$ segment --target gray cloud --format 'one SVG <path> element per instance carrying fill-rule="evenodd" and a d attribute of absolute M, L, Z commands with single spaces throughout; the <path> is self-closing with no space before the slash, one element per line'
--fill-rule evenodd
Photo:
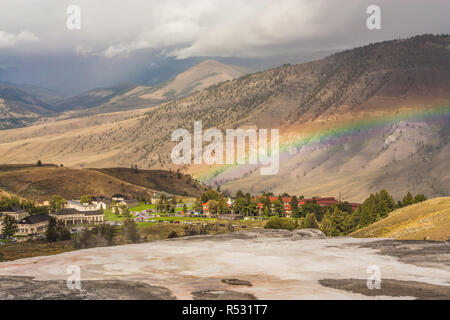
<path fill-rule="evenodd" d="M 124 82 L 152 85 L 166 80 L 205 58 L 210 58 L 259 70 L 287 63 L 299 63 L 320 58 L 336 51 L 379 41 L 412 36 L 427 33 L 450 33 L 450 27 L 450 1 L 400 0 L 183 0 L 0 0 L 0 80 L 44 86 L 68 94 L 74 94 L 93 87 L 106 86 Z M 382 30 L 371 30 L 366 28 L 367 7 L 375 3 L 381 7 Z M 68 18 L 67 9 L 71 5 L 78 5 L 81 10 L 81 30 L 68 30 L 66 24 Z"/>
<path fill-rule="evenodd" d="M 384 0 L 376 1 L 382 10 L 382 30 L 370 31 L 365 27 L 366 9 L 374 1 L 360 0 L 276 0 L 184 0 L 126 0 L 93 1 L 89 0 L 56 1 L 4 0 L 0 4 L 0 30 L 4 30 L 5 35 L 0 34 L 0 46 L 15 45 L 19 47 L 20 41 L 6 40 L 12 36 L 32 39 L 33 34 L 42 40 L 34 45 L 35 51 L 72 51 L 82 55 L 102 55 L 106 57 L 129 56 L 140 49 L 149 49 L 158 51 L 165 55 L 180 58 L 199 56 L 245 57 L 260 57 L 289 52 L 302 52 L 306 50 L 325 50 L 362 44 L 375 41 L 424 33 L 442 33 L 450 31 L 449 19 L 445 16 L 450 10 L 450 1 L 401 0 L 397 1 Z M 82 30 L 69 31 L 66 27 L 66 7 L 73 4 L 81 7 Z M 29 34 L 20 31 L 29 30 Z"/>

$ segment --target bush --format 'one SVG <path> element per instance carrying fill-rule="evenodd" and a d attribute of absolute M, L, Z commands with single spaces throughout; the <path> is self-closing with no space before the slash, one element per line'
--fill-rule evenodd
<path fill-rule="evenodd" d="M 293 230 L 297 228 L 298 228 L 298 224 L 297 220 L 293 220 L 288 218 L 274 217 L 273 217 L 265 224 L 264 228 L 267 229 L 278 229 Z"/>
<path fill-rule="evenodd" d="M 87 229 L 84 229 L 79 235 L 74 238 L 73 246 L 77 249 L 82 249 L 86 248 L 99 247 L 106 246 L 108 245 L 106 239 L 99 235 L 96 235 Z"/>
<path fill-rule="evenodd" d="M 64 226 L 61 222 L 57 222 L 55 218 L 51 217 L 45 234 L 46 240 L 49 242 L 55 242 L 59 240 L 67 240 L 71 239 L 71 233 Z"/>
<path fill-rule="evenodd" d="M 91 230 L 85 229 L 78 235 L 74 239 L 73 246 L 78 249 L 96 247 L 109 246 L 113 244 L 113 239 L 116 233 L 116 227 L 109 225 L 97 225 Z"/>
<path fill-rule="evenodd" d="M 178 236 L 178 235 L 176 231 L 172 231 L 168 236 L 169 239 L 173 238 L 177 238 Z"/>
<path fill-rule="evenodd" d="M 124 227 L 123 231 L 126 239 L 129 240 L 134 243 L 138 242 L 140 239 L 140 235 L 139 235 L 136 222 L 132 219 L 126 219 L 124 223 Z"/>
<path fill-rule="evenodd" d="M 101 237 L 105 239 L 107 245 L 112 245 L 114 237 L 117 231 L 116 227 L 108 224 L 103 224 L 105 225 L 98 225 L 93 228 L 91 232 L 93 234 Z"/>
<path fill-rule="evenodd" d="M 316 218 L 314 213 L 309 213 L 303 221 L 302 224 L 302 228 L 306 228 L 319 229 L 319 225 Z"/>

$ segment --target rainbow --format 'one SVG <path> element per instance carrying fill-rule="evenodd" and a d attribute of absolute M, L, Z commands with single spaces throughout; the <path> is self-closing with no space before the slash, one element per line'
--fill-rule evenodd
<path fill-rule="evenodd" d="M 370 118 L 366 117 L 364 119 L 350 120 L 323 129 L 319 129 L 309 133 L 304 133 L 301 129 L 285 132 L 280 138 L 280 157 L 285 156 L 289 156 L 293 149 L 296 150 L 303 147 L 313 147 L 322 144 L 328 143 L 330 144 L 339 142 L 342 139 L 363 134 L 370 130 L 383 128 L 387 126 L 395 124 L 402 121 L 413 122 L 450 122 L 450 106 L 448 104 L 420 110 L 408 110 L 391 112 L 384 115 Z M 195 178 L 203 182 L 210 181 L 219 175 L 237 167 L 247 165 L 227 164 L 222 165 L 206 166 L 202 166 L 193 174 Z"/>

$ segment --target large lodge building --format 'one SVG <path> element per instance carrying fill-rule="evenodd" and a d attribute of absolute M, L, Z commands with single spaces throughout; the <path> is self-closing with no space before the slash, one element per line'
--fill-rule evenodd
<path fill-rule="evenodd" d="M 58 222 L 62 222 L 66 226 L 71 226 L 79 224 L 104 224 L 104 216 L 103 212 L 98 210 L 86 211 L 82 211 L 72 208 L 66 208 L 58 210 L 56 212 L 48 214 L 44 213 L 43 214 L 31 215 L 25 210 L 15 207 L 11 207 L 0 212 L 0 234 L 2 230 L 2 221 L 5 216 L 11 216 L 16 220 L 18 229 L 16 234 L 20 236 L 29 236 L 42 234 L 46 231 L 51 217 L 54 217 Z"/>
<path fill-rule="evenodd" d="M 56 220 L 62 222 L 66 226 L 71 226 L 79 224 L 102 224 L 104 221 L 104 215 L 102 211 L 92 210 L 94 211 L 79 211 L 73 208 L 66 208 L 55 211 L 57 212 L 51 214 Z"/>

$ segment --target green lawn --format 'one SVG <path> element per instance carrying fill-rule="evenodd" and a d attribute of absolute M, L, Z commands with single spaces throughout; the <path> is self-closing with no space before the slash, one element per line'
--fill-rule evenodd
<path fill-rule="evenodd" d="M 153 204 L 145 204 L 144 202 L 140 202 L 138 206 L 130 208 L 129 211 L 132 212 L 139 212 L 141 211 L 150 209 L 155 210 L 155 205 Z M 105 218 L 106 221 L 118 221 L 116 222 L 122 221 L 126 218 L 120 215 L 118 216 L 112 213 L 112 210 L 108 209 L 110 210 L 104 210 Z M 151 218 L 149 219 L 154 219 L 159 220 L 157 219 L 166 220 L 175 220 L 186 219 L 184 218 L 178 217 L 174 217 L 169 213 L 163 213 L 165 212 L 157 214 L 161 216 L 161 218 Z M 181 207 L 175 209 L 175 212 L 179 212 L 183 211 L 182 205 Z M 192 210 L 192 205 L 188 206 L 188 210 Z M 201 218 L 192 218 L 195 219 L 203 219 Z M 149 224 L 149 221 L 144 223 Z"/>
<path fill-rule="evenodd" d="M 163 217 L 149 218 L 149 220 L 164 221 L 180 221 L 180 224 L 185 221 L 190 222 L 198 222 L 211 223 L 217 221 L 217 219 L 213 218 L 208 218 L 188 217 L 182 217 L 167 216 Z M 153 222 L 147 221 L 149 222 L 137 222 L 138 227 L 142 227 L 156 225 L 161 225 L 161 223 L 157 222 Z"/>
<path fill-rule="evenodd" d="M 134 207 L 129 209 L 131 211 L 136 211 L 134 212 L 150 209 L 155 209 L 155 205 L 153 204 L 145 204 L 144 202 L 140 202 L 139 206 Z"/>

